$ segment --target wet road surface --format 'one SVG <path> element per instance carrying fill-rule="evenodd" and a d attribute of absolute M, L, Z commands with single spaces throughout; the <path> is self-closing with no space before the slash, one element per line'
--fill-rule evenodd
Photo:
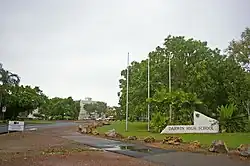
<path fill-rule="evenodd" d="M 219 166 L 223 165 L 230 166 L 249 166 L 249 162 L 244 162 L 233 160 L 226 156 L 222 155 L 218 156 L 212 155 L 205 155 L 200 153 L 184 152 L 180 152 L 173 150 L 168 150 L 140 145 L 124 143 L 125 142 L 111 140 L 102 138 L 95 137 L 93 136 L 83 135 L 79 133 L 72 133 L 71 136 L 63 136 L 63 137 L 89 146 L 107 151 L 125 155 L 133 157 L 138 158 L 168 166 Z"/>

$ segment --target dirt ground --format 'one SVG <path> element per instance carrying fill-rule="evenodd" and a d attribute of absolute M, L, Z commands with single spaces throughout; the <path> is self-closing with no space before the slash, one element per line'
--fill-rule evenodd
<path fill-rule="evenodd" d="M 156 164 L 151 163 L 141 160 L 117 154 L 102 151 L 93 149 L 72 141 L 59 137 L 63 135 L 68 135 L 72 131 L 76 131 L 76 127 L 62 127 L 58 128 L 45 129 L 36 131 L 30 131 L 22 133 L 12 133 L 8 134 L 0 135 L 0 166 L 66 166 L 130 166 L 137 166 L 141 165 L 150 166 L 155 166 Z"/>

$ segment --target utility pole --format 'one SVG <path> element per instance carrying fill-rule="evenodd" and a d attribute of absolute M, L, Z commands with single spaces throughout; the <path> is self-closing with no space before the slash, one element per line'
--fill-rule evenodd
<path fill-rule="evenodd" d="M 172 53 L 170 53 L 169 56 L 169 93 L 171 93 L 171 59 Z M 170 117 L 169 121 L 171 124 L 172 120 L 172 105 L 170 102 L 169 109 L 169 119 Z"/>
<path fill-rule="evenodd" d="M 148 55 L 148 100 L 150 97 L 150 55 Z M 148 103 L 148 116 L 147 114 L 148 122 L 148 131 L 150 131 L 150 103 Z"/>
<path fill-rule="evenodd" d="M 128 131 L 128 106 L 129 92 L 129 54 L 128 52 L 127 63 L 127 87 L 126 91 L 127 89 L 126 100 L 126 129 L 124 130 Z"/>

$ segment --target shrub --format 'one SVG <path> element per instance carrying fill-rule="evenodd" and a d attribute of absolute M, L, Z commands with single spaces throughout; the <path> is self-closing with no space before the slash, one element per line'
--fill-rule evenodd
<path fill-rule="evenodd" d="M 246 129 L 247 132 L 250 132 L 250 120 L 248 120 L 248 123 Z"/>
<path fill-rule="evenodd" d="M 230 132 L 241 132 L 246 131 L 247 123 L 245 116 L 237 111 L 237 107 L 233 104 L 229 104 L 229 105 L 219 107 L 217 110 L 219 113 L 219 117 L 220 129 L 221 131 Z"/>
<path fill-rule="evenodd" d="M 152 119 L 150 125 L 154 132 L 160 132 L 167 126 L 168 122 L 168 116 L 167 118 L 166 114 L 159 112 L 155 113 L 154 113 L 152 117 Z"/>
<path fill-rule="evenodd" d="M 128 121 L 133 122 L 137 121 L 136 120 L 135 116 L 130 116 L 129 118 L 128 116 Z"/>

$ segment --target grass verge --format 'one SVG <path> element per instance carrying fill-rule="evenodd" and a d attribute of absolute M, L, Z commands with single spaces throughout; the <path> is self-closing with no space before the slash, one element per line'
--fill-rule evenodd
<path fill-rule="evenodd" d="M 56 122 L 54 121 L 40 120 L 24 120 L 25 124 L 52 124 Z M 0 120 L 0 125 L 8 124 L 8 121 L 4 121 Z M 21 119 L 20 121 L 22 121 Z"/>
<path fill-rule="evenodd" d="M 6 124 L 4 121 L 0 120 L 0 125 L 5 124 Z"/>
<path fill-rule="evenodd" d="M 219 133 L 217 134 L 174 134 L 174 136 L 180 136 L 185 142 L 189 142 L 197 140 L 203 145 L 205 146 L 209 146 L 213 140 L 221 140 L 225 141 L 228 147 L 231 148 L 235 148 L 239 146 L 241 144 L 249 144 L 250 142 L 250 133 Z M 103 133 L 107 132 L 109 130 L 114 129 L 119 133 L 126 137 L 129 136 L 136 136 L 141 139 L 145 138 L 147 136 L 152 136 L 157 140 L 163 140 L 166 136 L 170 136 L 169 135 L 150 132 L 147 131 L 147 123 L 143 122 L 129 122 L 128 125 L 128 132 L 125 131 L 125 122 L 117 121 L 115 122 L 114 122 L 110 125 L 106 125 L 102 127 L 98 128 L 98 132 Z M 173 136 L 173 134 L 170 135 Z"/>
<path fill-rule="evenodd" d="M 56 122 L 54 121 L 40 120 L 25 120 L 25 122 L 24 120 L 25 124 L 52 124 Z"/>

